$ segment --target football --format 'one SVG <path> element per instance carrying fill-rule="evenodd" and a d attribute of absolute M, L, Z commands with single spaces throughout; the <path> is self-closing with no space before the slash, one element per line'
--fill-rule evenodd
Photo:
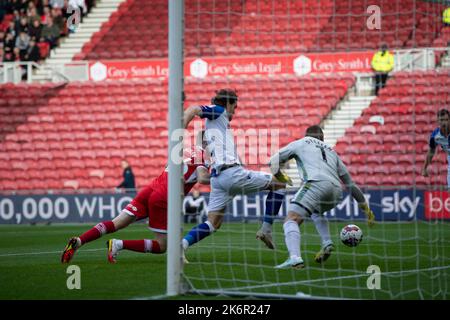
<path fill-rule="evenodd" d="M 362 240 L 363 238 L 363 234 L 362 230 L 358 226 L 353 224 L 350 224 L 343 227 L 340 233 L 340 238 L 341 240 L 346 246 L 353 247 L 357 246 Z"/>

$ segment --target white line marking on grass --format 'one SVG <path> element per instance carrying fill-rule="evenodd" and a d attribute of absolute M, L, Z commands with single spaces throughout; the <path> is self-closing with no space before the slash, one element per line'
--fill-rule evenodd
<path fill-rule="evenodd" d="M 326 278 L 320 279 L 304 280 L 295 282 L 281 283 L 275 283 L 252 286 L 237 287 L 231 288 L 224 288 L 225 291 L 230 291 L 239 290 L 264 288 L 284 286 L 297 285 L 319 282 L 324 281 L 328 281 L 344 279 L 348 279 L 362 277 L 367 277 L 367 273 L 362 273 L 362 274 L 343 276 Z M 386 272 L 382 273 L 382 275 L 402 273 L 413 273 L 427 271 L 432 271 L 450 268 L 450 264 L 446 266 L 427 268 L 423 269 L 419 269 L 400 271 Z M 158 296 L 142 297 L 138 297 L 130 298 L 130 300 L 155 300 L 164 299 L 168 297 L 167 295 L 160 295 Z"/>
<path fill-rule="evenodd" d="M 292 282 L 282 283 L 277 283 L 262 285 L 253 286 L 239 287 L 231 288 L 227 288 L 228 291 L 233 290 L 254 289 L 261 288 L 265 288 L 277 286 L 286 286 L 297 285 L 327 281 L 356 278 L 363 277 L 367 277 L 366 272 L 361 274 L 351 275 L 326 278 L 318 279 L 305 280 Z M 423 269 L 419 269 L 399 271 L 387 272 L 382 272 L 381 276 L 386 275 L 400 274 L 409 273 L 414 273 L 426 271 L 432 271 L 450 268 L 450 264 L 446 266 L 427 268 Z"/>
<path fill-rule="evenodd" d="M 62 251 L 51 251 L 47 252 L 38 252 L 20 253 L 16 253 L 0 254 L 0 257 L 19 256 L 35 255 L 46 254 L 53 254 L 62 253 Z M 99 251 L 104 250 L 102 251 L 106 250 L 102 248 L 103 249 L 90 249 L 82 250 L 83 252 L 87 251 L 91 252 L 95 251 Z"/>

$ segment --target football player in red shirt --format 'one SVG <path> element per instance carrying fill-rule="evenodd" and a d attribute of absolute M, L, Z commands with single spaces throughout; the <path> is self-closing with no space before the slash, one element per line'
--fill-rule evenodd
<path fill-rule="evenodd" d="M 95 240 L 101 237 L 105 234 L 112 233 L 124 228 L 136 221 L 147 218 L 149 219 L 149 229 L 155 232 L 155 239 L 130 240 L 124 240 L 112 239 L 107 241 L 108 253 L 108 261 L 112 263 L 116 263 L 116 258 L 118 251 L 125 249 L 138 252 L 151 253 L 165 253 L 167 245 L 167 202 L 168 172 L 167 167 L 158 177 L 151 181 L 149 185 L 139 192 L 135 198 L 125 207 L 119 215 L 111 221 L 105 221 L 100 223 L 81 235 L 70 239 L 63 252 L 61 258 L 61 263 L 69 263 L 75 253 L 82 245 Z M 207 164 L 204 158 L 204 149 L 198 148 L 190 154 L 190 158 L 184 159 L 184 191 L 186 196 L 197 182 L 201 184 L 209 184 L 210 177 Z M 200 135 L 203 139 L 203 130 Z M 204 139 L 202 144 L 204 148 Z"/>

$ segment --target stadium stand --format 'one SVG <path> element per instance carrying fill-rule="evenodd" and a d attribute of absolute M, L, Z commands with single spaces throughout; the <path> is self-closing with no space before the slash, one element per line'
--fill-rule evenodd
<path fill-rule="evenodd" d="M 40 62 L 49 56 L 50 50 L 58 46 L 61 38 L 69 35 L 70 31 L 67 25 L 67 21 L 71 14 L 67 11 L 68 5 L 68 1 L 41 1 L 35 0 L 19 1 L 5 0 L 0 2 L 0 44 L 4 44 L 0 48 L 0 62 L 29 61 Z M 85 0 L 87 13 L 95 4 L 95 0 Z M 30 41 L 34 41 L 36 45 L 36 50 L 31 46 Z"/>
<path fill-rule="evenodd" d="M 394 77 L 388 80 L 387 86 L 381 90 L 379 95 L 355 122 L 354 126 L 347 130 L 345 136 L 339 139 L 335 148 L 352 170 L 356 182 L 365 185 L 402 185 L 422 187 L 428 185 L 446 185 L 446 179 L 447 161 L 444 152 L 438 152 L 433 162 L 437 163 L 430 178 L 424 178 L 420 172 L 428 147 L 428 139 L 432 131 L 437 127 L 436 120 L 436 112 L 441 108 L 446 108 L 450 102 L 450 79 L 447 69 L 439 70 L 396 73 Z M 365 126 L 374 126 L 376 130 L 375 135 L 368 131 L 362 132 Z"/>
<path fill-rule="evenodd" d="M 438 3 L 419 1 L 405 1 L 399 9 L 399 2 L 376 0 L 369 4 L 379 6 L 381 10 L 382 29 L 373 31 L 366 28 L 368 14 L 366 0 L 322 1 L 318 2 L 313 0 L 299 1 L 227 1 L 205 1 L 201 3 L 202 10 L 198 10 L 198 1 L 186 0 L 186 26 L 185 51 L 187 56 L 242 55 L 299 52 L 318 52 L 372 50 L 378 48 L 381 42 L 386 42 L 390 49 L 420 47 L 432 45 L 445 46 L 450 37 L 448 32 L 443 33 L 441 14 L 445 7 Z M 167 30 L 167 3 L 163 0 L 155 0 L 147 2 L 128 0 L 120 5 L 119 9 L 111 17 L 74 58 L 76 60 L 159 58 L 167 56 L 167 33 L 160 30 Z M 148 19 L 153 21 L 149 26 Z"/>
<path fill-rule="evenodd" d="M 114 188 L 117 184 L 119 163 L 122 158 L 127 158 L 132 166 L 138 183 L 142 184 L 159 174 L 167 160 L 167 81 L 157 80 L 140 81 L 82 82 L 75 82 L 60 86 L 40 85 L 0 86 L 7 99 L 0 99 L 0 109 L 3 121 L 11 122 L 2 133 L 0 145 L 0 158 L 2 162 L 0 188 L 23 190 L 65 188 Z M 186 83 L 186 105 L 209 103 L 215 89 L 225 86 L 235 88 L 240 96 L 240 103 L 243 109 L 232 122 L 233 128 L 245 130 L 256 128 L 284 128 L 280 134 L 280 145 L 302 135 L 307 126 L 320 123 L 344 96 L 355 81 L 354 76 L 332 76 L 310 77 L 281 76 L 269 80 L 265 77 L 238 77 L 229 82 L 222 78 L 202 81 L 191 79 Z"/>

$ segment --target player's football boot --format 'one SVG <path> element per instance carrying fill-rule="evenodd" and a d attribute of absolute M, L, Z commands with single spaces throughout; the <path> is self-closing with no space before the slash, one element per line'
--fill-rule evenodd
<path fill-rule="evenodd" d="M 118 246 L 117 245 L 117 240 L 115 239 L 111 239 L 106 242 L 107 250 L 108 248 L 108 253 L 107 257 L 109 262 L 113 264 L 117 262 L 116 260 L 119 250 Z"/>
<path fill-rule="evenodd" d="M 304 262 L 302 258 L 300 257 L 292 257 L 288 259 L 283 263 L 274 267 L 276 269 L 285 269 L 289 268 L 300 269 L 304 268 Z"/>
<path fill-rule="evenodd" d="M 256 234 L 256 239 L 260 240 L 270 249 L 275 249 L 275 245 L 272 238 L 272 233 L 270 232 L 264 232 L 261 228 Z"/>
<path fill-rule="evenodd" d="M 322 263 L 326 261 L 331 255 L 332 251 L 336 250 L 335 249 L 333 244 L 330 244 L 325 247 L 321 248 L 321 249 L 315 256 L 314 260 L 318 263 Z"/>
<path fill-rule="evenodd" d="M 78 248 L 79 248 L 81 244 L 78 239 L 77 237 L 72 237 L 69 241 L 64 250 L 61 257 L 61 262 L 64 263 L 69 263 L 73 257 L 73 256 Z"/>

